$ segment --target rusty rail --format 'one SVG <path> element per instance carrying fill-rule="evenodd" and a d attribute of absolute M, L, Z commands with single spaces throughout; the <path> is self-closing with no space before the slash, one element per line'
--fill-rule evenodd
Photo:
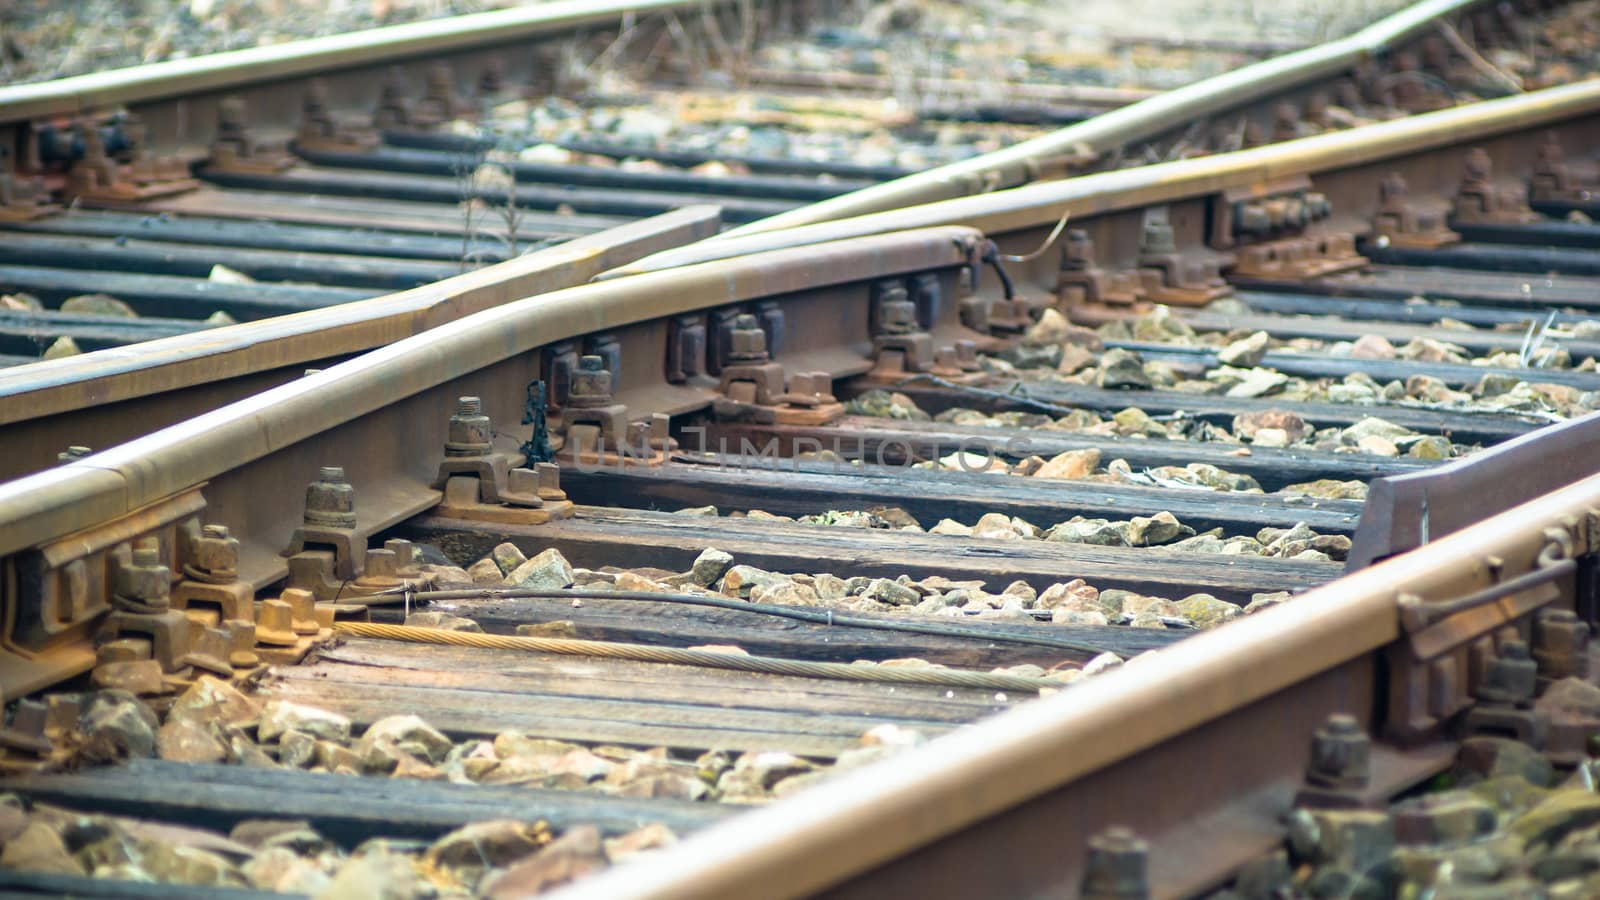
<path fill-rule="evenodd" d="M 1600 110 L 1600 82 L 1590 80 L 1555 88 L 1237 152 L 1121 170 L 878 211 L 852 210 L 844 217 L 771 229 L 725 231 L 711 240 L 657 254 L 599 276 L 610 278 L 767 250 L 938 224 L 958 224 L 977 228 L 1003 242 L 1005 249 L 1018 253 L 1032 250 L 1064 214 L 1076 228 L 1088 217 L 1182 201 L 1235 188 L 1281 181 L 1298 175 L 1319 176 L 1381 165 L 1438 150 L 1569 121 L 1594 130 L 1593 115 Z M 1340 194 L 1333 208 L 1333 226 L 1366 229 L 1381 200 L 1376 190 Z M 1413 191 L 1441 202 L 1453 190 L 1459 169 L 1438 165 L 1431 179 L 1419 180 L 1417 172 L 1407 172 Z M 1053 267 L 1058 259 L 1045 254 L 1041 264 Z"/>
<path fill-rule="evenodd" d="M 847 321 L 827 307 L 860 306 L 869 278 L 927 270 L 953 282 L 956 268 L 969 264 L 980 236 L 967 228 L 910 231 L 831 247 L 809 247 L 555 292 L 485 310 L 81 460 L 0 485 L 0 551 L 12 566 L 33 547 L 35 578 L 53 579 L 73 560 L 108 552 L 109 546 L 91 532 L 161 532 L 205 504 L 209 517 L 241 534 L 239 580 L 259 587 L 282 578 L 287 570 L 281 551 L 302 519 L 301 498 L 292 492 L 261 492 L 260 484 L 303 482 L 321 466 L 347 461 L 355 488 L 363 494 L 360 528 L 371 534 L 437 505 L 441 495 L 432 486 L 443 430 L 458 395 L 491 397 L 487 411 L 507 424 L 520 418 L 521 387 L 539 378 L 546 361 L 535 349 L 596 332 L 614 334 L 628 347 L 618 400 L 669 414 L 707 407 L 717 395 L 705 386 L 659 384 L 665 346 L 664 317 L 775 295 L 823 320 Z M 35 634 L 30 647 L 9 642 L 0 669 L 8 693 L 26 692 L 69 676 L 93 661 L 78 638 L 104 607 L 87 601 Z M 840 377 L 864 372 L 868 364 L 844 348 L 868 338 L 864 317 L 853 331 L 797 330 L 784 357 L 791 365 Z M 15 570 L 6 585 L 8 609 L 20 606 Z"/>
<path fill-rule="evenodd" d="M 305 368 L 370 350 L 470 314 L 517 299 L 582 284 L 599 273 L 631 259 L 713 234 L 720 223 L 715 207 L 683 209 L 594 234 L 426 286 L 366 300 L 268 320 L 207 330 L 0 372 L 0 419 L 18 443 L 35 451 L 11 457 L 0 467 L 0 478 L 15 477 L 51 464 L 56 449 L 91 439 L 103 447 L 300 376 Z"/>
<path fill-rule="evenodd" d="M 0 87 L 0 126 L 49 117 L 223 91 L 351 68 L 370 69 L 425 56 L 500 46 L 596 26 L 614 26 L 626 18 L 665 12 L 699 10 L 707 0 L 563 0 L 554 2 L 347 33 L 41 82 Z"/>
<path fill-rule="evenodd" d="M 1342 39 L 1257 63 L 1137 102 L 1045 136 L 969 160 L 940 167 L 732 229 L 717 239 L 726 240 L 821 222 L 859 216 L 1022 185 L 1038 179 L 1040 170 L 1072 157 L 1089 158 L 1112 152 L 1189 123 L 1232 112 L 1266 99 L 1290 95 L 1314 83 L 1352 69 L 1358 63 L 1398 47 L 1427 33 L 1438 21 L 1486 5 L 1484 0 L 1425 0 Z"/>
<path fill-rule="evenodd" d="M 1074 896 L 1083 874 L 1086 841 L 1110 825 L 1130 826 L 1149 842 L 1151 896 L 1186 896 L 1216 886 L 1232 867 L 1272 846 L 1300 779 L 1314 731 L 1330 713 L 1350 713 L 1377 736 L 1404 731 L 1409 706 L 1385 699 L 1381 668 L 1402 683 L 1440 655 L 1401 628 L 1401 595 L 1441 604 L 1537 568 L 1551 528 L 1573 537 L 1582 553 L 1592 552 L 1600 476 L 1592 476 L 1306 595 L 1294 604 L 1166 648 L 1096 682 L 1093 690 L 1065 692 L 940 739 L 891 765 L 870 768 L 695 836 L 668 854 L 615 869 L 557 895 L 563 897 L 883 896 L 916 883 L 936 883 L 953 895 L 989 892 L 999 883 L 1013 896 Z M 1458 649 L 1544 608 L 1571 608 L 1571 589 L 1520 604 L 1505 602 L 1448 618 L 1438 625 Z M 1374 747 L 1374 783 L 1394 790 L 1434 772 L 1448 757 L 1413 737 L 1407 754 Z"/>

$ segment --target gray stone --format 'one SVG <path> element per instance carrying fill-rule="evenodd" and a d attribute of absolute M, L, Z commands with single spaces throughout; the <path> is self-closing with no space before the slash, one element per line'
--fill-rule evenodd
<path fill-rule="evenodd" d="M 58 831 L 37 821 L 26 826 L 19 835 L 8 841 L 0 853 L 0 869 L 54 874 L 79 875 L 87 874 L 82 865 L 70 854 Z"/>
<path fill-rule="evenodd" d="M 1600 688 L 1581 678 L 1569 677 L 1552 682 L 1535 702 L 1535 708 L 1539 711 L 1550 715 L 1561 714 L 1585 718 L 1600 718 Z"/>
<path fill-rule="evenodd" d="M 1039 320 L 1027 328 L 1022 337 L 1022 342 L 1032 346 L 1060 345 L 1066 340 L 1074 327 L 1061 312 L 1053 308 L 1046 308 L 1041 314 Z"/>
<path fill-rule="evenodd" d="M 1279 409 L 1270 409 L 1257 412 L 1241 414 L 1235 417 L 1232 423 L 1232 429 L 1236 436 L 1260 443 L 1258 433 L 1264 429 L 1281 431 L 1289 443 L 1296 443 L 1303 439 L 1310 431 L 1308 424 L 1296 413 Z"/>
<path fill-rule="evenodd" d="M 504 573 L 492 558 L 485 558 L 477 561 L 466 570 L 469 578 L 475 586 L 484 587 L 497 587 L 503 584 Z"/>
<path fill-rule="evenodd" d="M 482 633 L 482 627 L 472 619 L 435 611 L 411 613 L 405 620 L 405 626 L 474 633 Z"/>
<path fill-rule="evenodd" d="M 210 887 L 243 887 L 246 883 L 245 878 L 228 859 L 218 853 L 198 847 L 178 845 L 155 839 L 143 839 L 138 842 L 140 867 L 156 881 Z"/>
<path fill-rule="evenodd" d="M 51 360 L 78 355 L 83 352 L 71 336 L 61 336 L 51 343 L 41 356 L 42 360 Z"/>
<path fill-rule="evenodd" d="M 1406 454 L 1413 458 L 1439 460 L 1448 459 L 1451 455 L 1453 447 L 1448 439 L 1438 436 L 1425 436 L 1412 443 Z"/>
<path fill-rule="evenodd" d="M 59 308 L 61 312 L 110 316 L 130 318 L 137 318 L 137 313 L 126 303 L 109 295 L 96 293 L 71 297 L 63 301 Z"/>
<path fill-rule="evenodd" d="M 682 509 L 674 511 L 675 515 L 690 517 L 705 517 L 714 518 L 719 516 L 719 512 L 716 506 L 702 506 Z"/>
<path fill-rule="evenodd" d="M 1232 342 L 1218 352 L 1218 361 L 1224 365 L 1242 368 L 1251 368 L 1258 365 L 1267 353 L 1270 338 L 1266 331 L 1258 331 L 1245 338 Z"/>
<path fill-rule="evenodd" d="M 1205 593 L 1198 593 L 1185 598 L 1176 604 L 1178 613 L 1187 618 L 1200 628 L 1211 628 L 1244 614 L 1243 610 L 1238 606 Z"/>
<path fill-rule="evenodd" d="M 417 900 L 437 896 L 437 890 L 422 875 L 408 857 L 380 845 L 366 850 L 353 857 L 341 867 L 332 880 L 317 896 L 317 900 L 371 900 L 376 897 L 385 900 Z"/>
<path fill-rule="evenodd" d="M 278 737 L 279 761 L 282 765 L 295 768 L 306 768 L 315 761 L 317 739 L 306 733 L 295 730 L 288 730 Z"/>
<path fill-rule="evenodd" d="M 332 879 L 315 863 L 301 857 L 291 849 L 284 847 L 270 847 L 259 852 L 241 865 L 241 872 L 251 886 L 261 890 L 287 894 L 318 895 L 330 886 Z"/>
<path fill-rule="evenodd" d="M 1001 351 L 998 357 L 1019 369 L 1054 368 L 1063 360 L 1064 347 L 1058 343 L 1039 345 L 1024 343 L 1017 343 Z"/>
<path fill-rule="evenodd" d="M 733 558 L 731 554 L 716 548 L 707 548 L 696 557 L 689 572 L 690 580 L 699 586 L 709 588 L 721 578 L 733 564 Z"/>
<path fill-rule="evenodd" d="M 727 595 L 744 599 L 749 599 L 752 589 L 758 585 L 773 588 L 790 581 L 787 577 L 747 565 L 734 565 L 721 578 L 721 592 Z"/>
<path fill-rule="evenodd" d="M 1341 481 L 1333 479 L 1320 479 L 1315 481 L 1288 485 L 1281 490 L 1285 494 L 1301 494 L 1320 499 L 1340 499 L 1365 500 L 1367 492 L 1367 485 L 1360 481 Z"/>
<path fill-rule="evenodd" d="M 374 722 L 368 727 L 357 745 L 358 753 L 362 745 L 377 743 L 388 743 L 408 754 L 433 763 L 442 761 L 453 745 L 450 739 L 415 714 L 387 716 Z"/>
<path fill-rule="evenodd" d="M 255 720 L 261 713 L 260 705 L 253 699 L 245 695 L 229 682 L 209 676 L 201 676 L 177 700 L 168 713 L 168 719 L 181 718 L 191 718 L 204 723 L 213 722 L 224 725 L 241 725 Z"/>
<path fill-rule="evenodd" d="M 1104 626 L 1109 624 L 1109 620 L 1104 613 L 1094 610 L 1067 608 L 1056 608 L 1052 613 L 1052 624 L 1076 626 Z"/>
<path fill-rule="evenodd" d="M 563 555 L 556 548 L 548 548 L 520 565 L 507 576 L 505 583 L 512 586 L 525 588 L 554 590 L 564 588 L 572 584 L 575 577 L 572 568 Z"/>
<path fill-rule="evenodd" d="M 784 779 L 814 771 L 815 764 L 789 753 L 780 751 L 745 752 L 735 762 L 732 768 L 721 776 L 717 786 L 724 800 L 735 802 L 760 802 L 765 800 L 767 791 Z"/>
<path fill-rule="evenodd" d="M 1319 838 L 1316 855 L 1318 862 L 1361 871 L 1372 870 L 1383 862 L 1396 845 L 1394 826 L 1388 813 L 1374 810 L 1314 810 L 1311 814 L 1316 823 Z"/>
<path fill-rule="evenodd" d="M 232 735 L 229 740 L 229 748 L 228 759 L 229 764 L 239 765 L 256 768 L 276 768 L 278 764 L 258 746 L 247 738 L 241 735 Z"/>
<path fill-rule="evenodd" d="M 424 564 L 419 567 L 420 571 L 430 578 L 433 590 L 455 590 L 470 589 L 476 586 L 472 577 L 467 570 L 454 565 L 430 564 Z"/>
<path fill-rule="evenodd" d="M 570 829 L 537 853 L 524 858 L 497 875 L 492 876 L 479 889 L 490 898 L 522 898 L 574 880 L 605 867 L 606 859 L 600 831 L 592 825 L 579 825 Z"/>
<path fill-rule="evenodd" d="M 1194 529 L 1180 523 L 1169 511 L 1161 511 L 1150 517 L 1136 516 L 1129 521 L 1126 531 L 1126 538 L 1129 545 L 1134 547 L 1153 546 L 1164 544 L 1194 535 Z"/>
<path fill-rule="evenodd" d="M 1412 430 L 1377 417 L 1368 416 L 1341 431 L 1341 440 L 1345 445 L 1356 446 L 1363 438 L 1376 437 L 1385 439 L 1392 443 L 1416 435 Z"/>
<path fill-rule="evenodd" d="M 273 700 L 268 703 L 263 711 L 258 734 L 262 741 L 271 741 L 287 731 L 296 730 L 325 741 L 347 741 L 350 735 L 351 724 L 348 718 L 333 712 L 280 700 Z"/>
<path fill-rule="evenodd" d="M 1397 841 L 1404 844 L 1433 844 L 1456 843 L 1475 839 L 1491 834 L 1497 826 L 1497 816 L 1493 807 L 1474 793 L 1463 790 L 1452 790 L 1414 797 L 1396 804 L 1392 810 Z"/>
<path fill-rule="evenodd" d="M 818 601 L 818 595 L 813 587 L 788 581 L 772 585 L 754 585 L 749 594 L 749 600 L 754 603 L 759 603 L 798 606 L 815 606 Z"/>
<path fill-rule="evenodd" d="M 522 551 L 515 545 L 509 542 L 505 542 L 496 546 L 491 552 L 491 559 L 504 575 L 509 575 L 525 562 L 526 558 Z"/>
<path fill-rule="evenodd" d="M 493 820 L 469 824 L 450 832 L 437 840 L 425 853 L 424 860 L 427 865 L 453 869 L 463 869 L 479 874 L 486 869 L 505 867 L 539 850 L 548 839 L 548 831 L 542 826 L 515 820 Z"/>
<path fill-rule="evenodd" d="M 1508 827 L 1509 831 L 1527 844 L 1553 845 L 1574 831 L 1591 828 L 1600 823 L 1600 795 L 1581 789 L 1567 789 L 1554 792 L 1541 803 L 1512 821 Z"/>
<path fill-rule="evenodd" d="M 1044 533 L 1043 539 L 1047 541 L 1069 543 L 1077 543 L 1104 546 L 1125 546 L 1129 544 L 1127 534 L 1127 523 L 1110 521 L 1103 519 L 1079 519 L 1057 524 Z"/>
<path fill-rule="evenodd" d="M 191 718 L 175 718 L 162 725 L 157 734 L 157 755 L 164 760 L 178 762 L 203 763 L 214 763 L 223 761 L 227 754 L 227 747 L 208 725 Z"/>
<path fill-rule="evenodd" d="M 1555 780 L 1554 770 L 1549 760 L 1525 744 L 1511 739 L 1494 737 L 1476 737 L 1463 740 L 1457 760 L 1456 773 L 1458 780 L 1463 783 L 1505 775 L 1519 775 L 1531 784 L 1542 787 L 1552 786 Z"/>
<path fill-rule="evenodd" d="M 1112 348 L 1102 355 L 1098 380 L 1099 386 L 1112 389 L 1149 389 L 1152 385 L 1150 379 L 1144 370 L 1142 358 L 1136 353 L 1119 348 Z"/>
<path fill-rule="evenodd" d="M 834 575 L 826 573 L 821 573 L 813 576 L 812 588 L 816 591 L 818 599 L 824 601 L 844 599 L 849 593 L 847 583 L 842 579 Z"/>
<path fill-rule="evenodd" d="M 157 716 L 149 707 L 128 692 L 110 690 L 94 693 L 80 717 L 79 727 L 82 737 L 81 752 L 88 761 L 105 763 L 132 758 L 145 758 L 154 756 L 156 749 Z"/>
<path fill-rule="evenodd" d="M 865 598 L 893 606 L 911 606 L 921 601 L 921 595 L 914 589 L 891 580 L 881 578 L 873 580 L 862 594 Z"/>
<path fill-rule="evenodd" d="M 1254 368 L 1249 370 L 1242 379 L 1225 391 L 1225 396 L 1239 398 L 1251 398 L 1265 396 L 1281 389 L 1290 382 L 1288 376 L 1271 369 Z"/>
<path fill-rule="evenodd" d="M 669 847 L 677 843 L 677 837 L 669 828 L 659 823 L 652 823 L 614 838 L 605 839 L 603 843 L 605 853 L 611 863 L 617 863 L 642 852 Z"/>

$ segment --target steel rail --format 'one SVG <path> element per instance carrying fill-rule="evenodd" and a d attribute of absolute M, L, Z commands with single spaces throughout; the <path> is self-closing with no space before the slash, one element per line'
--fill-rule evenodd
<path fill-rule="evenodd" d="M 902 232 L 864 242 L 766 254 L 547 293 L 484 310 L 70 464 L 0 485 L 0 556 L 65 535 L 237 471 L 242 466 L 343 426 L 413 395 L 559 341 L 744 300 L 856 282 L 906 272 L 966 265 L 981 235 L 969 229 L 945 228 Z M 684 386 L 682 399 L 691 409 L 710 402 L 710 391 Z M 828 342 L 817 347 L 823 357 L 838 353 Z M 354 443 L 344 449 L 355 459 L 359 454 Z"/>
<path fill-rule="evenodd" d="M 1398 600 L 1404 592 L 1440 603 L 1493 585 L 1489 560 L 1500 559 L 1507 573 L 1533 569 L 1547 528 L 1560 528 L 1600 506 L 1600 476 L 1592 476 L 1421 548 L 1307 593 L 1292 604 L 1162 649 L 1097 680 L 1094 690 L 1049 697 L 936 740 L 887 764 L 863 769 L 689 838 L 674 850 L 610 870 L 551 896 L 577 898 L 707 898 L 889 895 L 905 886 L 908 869 L 956 897 L 1002 884 L 1011 896 L 1074 896 L 1083 861 L 1083 840 L 1110 825 L 1130 825 L 1155 840 L 1281 782 L 1295 784 L 1315 727 L 1331 712 L 1349 712 L 1370 726 L 1383 706 L 1375 673 L 1377 656 L 1402 640 Z M 1155 849 L 1150 855 L 1153 896 L 1178 896 L 1215 886 L 1216 863 Z M 1240 811 L 1271 839 L 1279 805 Z M 1507 620 L 1491 609 L 1489 625 Z"/>
<path fill-rule="evenodd" d="M 715 207 L 690 207 L 589 235 L 422 287 L 292 315 L 212 329 L 0 371 L 0 424 L 8 428 L 8 440 L 35 448 L 35 454 L 17 453 L 0 464 L 0 477 L 15 477 L 49 464 L 48 454 L 74 443 L 107 446 L 302 375 L 304 367 L 364 352 L 485 309 L 524 297 L 583 284 L 598 273 L 650 253 L 694 241 L 715 232 L 721 223 Z M 141 409 L 136 416 L 125 415 L 131 406 Z"/>
<path fill-rule="evenodd" d="M 1001 150 L 936 168 L 777 215 L 724 232 L 714 240 L 727 240 L 832 220 L 848 218 L 1020 185 L 1033 180 L 1038 165 L 1079 153 L 1101 154 L 1275 95 L 1283 94 L 1345 71 L 1364 60 L 1423 35 L 1441 19 L 1485 4 L 1488 0 L 1424 0 L 1344 38 L 1231 71 L 1101 114 L 1089 120 Z"/>
<path fill-rule="evenodd" d="M 1233 187 L 1262 183 L 1292 175 L 1318 174 L 1381 164 L 1387 160 L 1576 120 L 1591 122 L 1600 105 L 1600 81 L 1590 81 L 1229 154 L 1103 173 L 755 235 L 698 242 L 657 252 L 597 275 L 607 279 L 786 248 L 795 248 L 912 228 L 951 225 L 974 227 L 1005 244 L 1027 245 L 1067 213 L 1079 225 L 1114 212 L 1205 197 Z M 317 330 L 326 341 L 348 329 L 351 337 L 326 355 L 377 347 L 386 336 L 375 331 L 357 340 L 356 333 L 365 327 L 346 319 L 366 313 L 381 315 L 386 304 L 376 300 L 294 317 L 280 324 L 254 323 L 142 343 L 137 351 L 102 351 L 0 375 L 0 397 L 25 398 L 0 404 L 0 422 L 16 422 L 90 402 L 105 405 L 104 414 L 111 415 L 114 401 L 144 397 L 159 389 L 176 416 L 217 405 L 215 398 L 193 388 L 215 377 L 246 378 L 293 354 L 297 363 L 312 362 L 304 351 L 289 346 L 307 331 Z M 1334 213 L 1340 222 L 1364 224 L 1378 202 L 1376 192 L 1340 194 Z M 214 367 L 214 343 L 230 341 L 238 368 Z M 428 324 L 438 324 L 470 308 L 447 303 L 435 306 Z M 1049 278 L 1054 259 L 1043 259 L 1035 268 L 1041 278 Z M 80 442 L 65 431 L 50 446 Z M 536 257 L 560 259 L 565 251 L 559 246 Z M 117 381 L 106 380 L 108 364 Z M 292 323 L 305 326 L 282 333 Z"/>
<path fill-rule="evenodd" d="M 289 572 L 282 551 L 303 519 L 301 496 L 277 487 L 304 482 L 322 466 L 344 463 L 360 496 L 361 527 L 374 534 L 434 507 L 442 497 L 434 482 L 456 396 L 482 396 L 510 450 L 527 384 L 549 376 L 540 347 L 598 332 L 617 336 L 629 365 L 622 373 L 616 399 L 651 412 L 687 412 L 706 407 L 718 396 L 714 383 L 661 385 L 666 317 L 767 297 L 847 330 L 798 329 L 783 357 L 788 364 L 840 378 L 866 371 L 859 354 L 843 348 L 868 342 L 866 318 L 844 314 L 863 307 L 873 278 L 931 271 L 953 285 L 957 269 L 970 264 L 981 236 L 966 228 L 906 232 L 842 245 L 765 254 L 621 281 L 576 287 L 490 308 L 82 459 L 0 485 L 0 580 L 7 631 L 0 644 L 0 679 L 9 697 L 40 689 L 88 669 L 95 657 L 85 636 L 94 614 L 43 623 L 27 639 L 19 638 L 22 568 L 98 552 L 123 529 L 162 528 L 163 516 L 205 509 L 207 521 L 224 524 L 240 536 L 238 580 L 259 589 Z"/>
<path fill-rule="evenodd" d="M 1231 153 L 1105 172 L 877 212 L 764 232 L 725 231 L 713 239 L 659 253 L 599 276 L 608 279 L 768 250 L 933 225 L 965 225 L 998 236 L 1051 226 L 1067 215 L 1078 225 L 1088 217 L 1216 194 L 1230 188 L 1262 184 L 1297 175 L 1312 175 L 1373 165 L 1389 160 L 1574 120 L 1591 119 L 1600 113 L 1600 79 L 1596 79 Z M 1376 190 L 1367 195 L 1337 196 L 1334 205 L 1335 222 L 1362 222 L 1378 205 Z M 1455 171 L 1445 171 L 1445 178 L 1453 184 Z"/>
<path fill-rule="evenodd" d="M 371 68 L 426 55 L 509 44 L 535 37 L 621 22 L 624 18 L 660 12 L 697 10 L 716 0 L 559 0 L 547 3 L 451 17 L 162 62 L 40 82 L 0 87 L 0 125 L 236 88 L 355 67 Z"/>

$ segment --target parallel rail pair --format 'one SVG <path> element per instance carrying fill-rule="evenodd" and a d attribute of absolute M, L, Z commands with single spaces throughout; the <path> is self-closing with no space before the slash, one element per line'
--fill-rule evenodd
<path fill-rule="evenodd" d="M 212 333 L 243 363 L 234 379 L 197 384 L 183 372 L 204 364 L 195 339 L 174 339 L 165 361 L 117 363 L 141 374 L 100 382 L 77 371 L 31 388 L 37 416 L 79 404 L 85 390 L 111 389 L 121 402 L 81 416 L 8 425 L 30 430 L 33 470 L 45 449 L 78 442 L 92 416 L 126 417 L 136 396 L 155 396 L 180 423 L 0 487 L 0 532 L 13 651 L 1 673 L 9 696 L 43 688 L 94 664 L 86 642 L 100 612 L 94 596 L 63 604 L 73 564 L 107 572 L 116 543 L 154 535 L 176 564 L 178 525 L 198 516 L 241 537 L 240 581 L 260 589 L 288 573 L 282 551 L 304 514 L 295 486 L 326 465 L 343 463 L 356 486 L 362 542 L 437 505 L 440 452 L 458 396 L 481 396 L 508 453 L 531 434 L 521 427 L 530 383 L 551 383 L 582 354 L 608 363 L 614 400 L 639 416 L 696 417 L 730 397 L 708 374 L 723 327 L 751 332 L 733 313 L 750 313 L 789 374 L 820 372 L 855 389 L 896 384 L 921 368 L 961 380 L 957 340 L 999 352 L 1042 306 L 1088 314 L 1086 288 L 1125 290 L 1124 272 L 1146 270 L 1134 301 L 1197 288 L 1184 269 L 1322 241 L 1312 255 L 1342 261 L 1341 233 L 1383 251 L 1383 175 L 1403 174 L 1412 213 L 1440 213 L 1456 197 L 1470 147 L 1493 158 L 1492 192 L 1523 184 L 1540 166 L 1538 133 L 1570 149 L 1593 146 L 1600 127 L 1600 88 L 1591 82 L 1272 147 L 1032 186 L 764 235 L 732 236 L 634 262 L 598 282 L 506 302 L 493 270 L 466 277 L 479 292 L 420 289 L 420 304 L 491 304 L 394 341 L 416 321 L 356 310 L 315 349 L 250 336 L 306 327 L 291 321 Z M 1400 789 L 1449 759 L 1425 744 L 1466 708 L 1470 685 L 1443 675 L 1485 640 L 1559 607 L 1593 618 L 1582 599 L 1600 485 L 1584 475 L 1591 421 L 1579 422 L 1552 455 L 1529 419 L 1495 432 L 1482 414 L 1456 417 L 1500 438 L 1530 432 L 1507 449 L 1378 488 L 1363 523 L 1388 517 L 1389 531 L 1356 535 L 1359 561 L 1412 551 L 1297 598 L 1286 607 L 1183 642 L 1141 662 L 693 837 L 676 850 L 575 886 L 590 896 L 748 896 L 758 893 L 865 895 L 910 888 L 1031 895 L 1072 891 L 1083 873 L 1086 840 L 1110 824 L 1132 824 L 1153 843 L 1151 889 L 1162 896 L 1205 889 L 1277 840 L 1276 818 L 1292 797 L 1314 729 L 1332 712 L 1349 712 L 1381 739 L 1373 790 Z M 1497 506 L 1519 505 L 1490 520 L 1434 492 L 1418 511 L 1413 487 L 1532 465 L 1542 474 L 1520 490 L 1497 488 Z M 1251 235 L 1216 231 L 1217 219 L 1252 203 L 1307 199 L 1314 193 L 1332 201 L 1329 215 Z M 885 284 L 919 291 L 910 334 L 927 335 L 933 360 L 884 339 Z M 1531 302 L 1458 287 L 1463 317 L 1531 307 Z M 1555 593 L 1533 585 L 1481 602 L 1486 590 L 1559 565 Z M 1554 305 L 1582 309 L 1583 274 L 1551 277 Z M 1352 291 L 1352 285 L 1257 272 L 1253 282 Z M 610 265 L 582 259 L 573 283 Z M 531 279 L 539 270 L 532 259 L 503 264 Z M 1530 223 L 1529 241 L 1545 241 L 1550 229 Z M 783 434 L 757 416 L 752 434 Z M 1549 374 L 1587 388 L 1583 372 Z M 243 397 L 190 419 L 192 410 Z M 1171 254 L 1150 243 L 1170 233 Z M 347 362 L 335 357 L 388 344 Z"/>

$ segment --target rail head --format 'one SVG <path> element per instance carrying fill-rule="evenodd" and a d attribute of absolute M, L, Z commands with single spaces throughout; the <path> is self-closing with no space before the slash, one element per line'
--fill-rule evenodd
<path fill-rule="evenodd" d="M 552 2 L 400 25 L 163 62 L 41 82 L 0 87 L 0 125 L 87 112 L 327 72 L 350 67 L 373 67 L 426 55 L 479 47 L 495 46 L 596 25 L 614 24 L 626 16 L 702 8 L 707 0 L 558 0 Z"/>

